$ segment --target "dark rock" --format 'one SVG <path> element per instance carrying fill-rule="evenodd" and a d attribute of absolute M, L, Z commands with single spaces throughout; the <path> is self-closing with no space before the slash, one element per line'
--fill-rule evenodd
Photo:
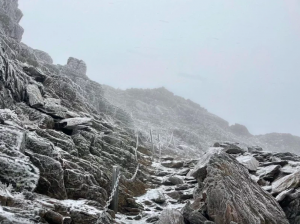
<path fill-rule="evenodd" d="M 287 152 L 283 152 L 279 153 L 275 153 L 274 156 L 280 158 L 282 160 L 287 160 L 296 161 L 300 161 L 300 156 L 297 155 L 293 153 Z"/>
<path fill-rule="evenodd" d="M 180 199 L 183 200 L 193 199 L 193 193 L 191 192 L 192 193 L 188 193 L 184 192 L 184 193 L 180 195 Z"/>
<path fill-rule="evenodd" d="M 258 169 L 256 173 L 259 177 L 264 179 L 266 180 L 273 181 L 276 177 L 280 171 L 280 166 L 278 165 L 272 165 L 270 166 L 263 167 L 259 169 Z"/>
<path fill-rule="evenodd" d="M 159 220 L 159 217 L 157 216 L 152 216 L 146 219 L 147 224 L 148 223 L 152 223 L 155 222 Z"/>
<path fill-rule="evenodd" d="M 229 154 L 238 154 L 246 152 L 236 144 L 234 143 L 225 142 L 223 143 L 219 143 L 219 147 L 222 147 L 224 152 L 228 153 Z"/>
<path fill-rule="evenodd" d="M 134 216 L 134 220 L 141 220 L 143 218 L 139 215 L 135 217 Z"/>
<path fill-rule="evenodd" d="M 155 209 L 159 211 L 162 211 L 164 209 L 158 206 L 156 206 Z"/>
<path fill-rule="evenodd" d="M 160 164 L 163 166 L 169 168 L 182 168 L 184 164 L 184 162 L 180 161 L 165 161 Z"/>
<path fill-rule="evenodd" d="M 200 212 L 196 211 L 195 211 L 191 208 L 190 207 L 190 202 L 187 202 L 185 206 L 183 207 L 181 211 L 185 220 L 190 224 L 204 224 L 207 220 Z"/>
<path fill-rule="evenodd" d="M 175 190 L 179 191 L 177 190 L 186 190 L 195 186 L 191 186 L 187 184 L 182 184 L 177 186 L 176 185 Z"/>
<path fill-rule="evenodd" d="M 291 194 L 288 194 L 280 203 L 280 204 L 282 207 L 290 224 L 298 224 L 300 220 L 300 212 L 299 214 L 300 208 L 300 193 L 298 189 Z"/>
<path fill-rule="evenodd" d="M 182 184 L 185 182 L 180 178 L 175 176 L 171 176 L 171 177 L 164 178 L 162 181 L 162 184 L 165 185 L 177 185 Z"/>
<path fill-rule="evenodd" d="M 158 171 L 154 174 L 157 176 L 163 177 L 164 176 L 169 175 L 169 172 L 165 171 Z"/>
<path fill-rule="evenodd" d="M 172 191 L 174 192 L 169 192 L 165 194 L 172 198 L 176 200 L 179 200 L 181 195 L 178 191 Z"/>
<path fill-rule="evenodd" d="M 207 170 L 206 169 L 210 159 L 213 155 L 221 153 L 222 149 L 223 148 L 219 148 L 213 147 L 214 148 L 209 148 L 209 149 L 201 158 L 193 170 L 190 171 L 187 175 L 187 176 L 191 176 L 198 180 L 198 182 L 202 182 L 205 178 L 207 174 Z"/>
<path fill-rule="evenodd" d="M 282 161 L 267 162 L 261 163 L 260 166 L 266 166 L 277 165 L 284 166 L 288 164 L 288 161 L 284 160 Z"/>
<path fill-rule="evenodd" d="M 161 191 L 157 190 L 153 190 L 150 192 L 148 192 L 148 198 L 152 201 L 157 202 L 155 203 L 161 204 L 165 202 L 166 200 L 165 196 L 164 195 Z"/>
<path fill-rule="evenodd" d="M 40 177 L 36 191 L 36 192 L 47 195 L 54 198 L 61 199 L 66 199 L 67 195 L 64 183 L 64 172 L 60 163 L 52 158 L 42 155 L 35 153 L 26 152 L 27 153 L 25 154 L 29 156 L 31 161 L 35 166 L 39 168 L 40 172 Z"/>

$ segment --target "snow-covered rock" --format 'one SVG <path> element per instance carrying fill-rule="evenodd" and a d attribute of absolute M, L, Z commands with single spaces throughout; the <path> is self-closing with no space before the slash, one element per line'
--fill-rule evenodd
<path fill-rule="evenodd" d="M 256 171 L 259 165 L 259 163 L 254 157 L 250 155 L 245 155 L 247 156 L 241 155 L 243 156 L 240 156 L 236 158 L 237 160 L 238 161 L 246 167 L 251 171 Z"/>

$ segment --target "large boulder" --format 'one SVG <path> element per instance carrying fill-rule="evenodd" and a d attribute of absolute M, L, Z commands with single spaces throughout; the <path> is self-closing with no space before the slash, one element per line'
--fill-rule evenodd
<path fill-rule="evenodd" d="M 238 161 L 251 171 L 256 171 L 259 165 L 259 163 L 254 157 L 250 155 L 245 155 L 247 156 L 240 156 L 235 159 Z"/>
<path fill-rule="evenodd" d="M 29 85 L 28 85 L 26 89 L 28 98 L 28 104 L 32 107 L 40 107 L 44 105 L 44 101 L 40 91 L 38 87 L 38 86 L 31 84 Z"/>
<path fill-rule="evenodd" d="M 151 190 L 153 191 L 148 192 L 148 199 L 157 203 L 160 204 L 164 203 L 166 200 L 165 196 L 164 195 L 161 191 L 157 190 Z"/>
<path fill-rule="evenodd" d="M 259 177 L 264 179 L 267 180 L 273 181 L 280 172 L 280 170 L 281 166 L 277 165 L 273 165 L 264 167 L 258 169 L 256 173 Z"/>
<path fill-rule="evenodd" d="M 191 176 L 195 178 L 201 183 L 206 176 L 207 172 L 207 164 L 208 164 L 211 157 L 222 152 L 223 148 L 219 147 L 212 147 L 200 158 L 199 162 L 196 165 L 193 170 L 190 171 L 187 175 L 187 176 Z"/>
<path fill-rule="evenodd" d="M 193 210 L 190 206 L 190 202 L 187 202 L 185 206 L 183 207 L 181 211 L 183 215 L 186 222 L 190 224 L 205 224 L 207 220 L 200 212 L 196 211 Z"/>
<path fill-rule="evenodd" d="M 300 187 L 300 170 L 297 171 L 289 175 L 283 177 L 277 180 L 272 183 L 272 192 L 273 194 L 277 194 L 281 192 L 282 192 L 287 189 Z"/>
<path fill-rule="evenodd" d="M 232 222 L 247 224 L 259 223 L 278 224 L 289 224 L 280 206 L 272 196 L 264 191 L 259 185 L 252 180 L 247 169 L 239 163 L 236 159 L 225 153 L 219 153 L 212 156 L 207 165 L 207 175 L 202 185 L 199 185 L 200 190 L 192 206 L 194 210 L 201 211 L 217 224 L 229 224 Z"/>
<path fill-rule="evenodd" d="M 182 214 L 178 211 L 174 209 L 165 209 L 161 214 L 157 223 L 158 224 L 184 224 L 184 219 Z"/>
<path fill-rule="evenodd" d="M 296 190 L 294 190 L 292 189 L 288 191 L 290 192 L 280 203 L 286 215 L 288 220 L 289 220 L 290 224 L 296 224 L 300 223 L 300 189 Z"/>
<path fill-rule="evenodd" d="M 73 77 L 80 78 L 88 79 L 87 75 L 86 77 L 87 68 L 86 64 L 84 61 L 71 57 L 70 57 L 67 62 L 67 65 L 63 66 L 62 71 L 62 73 L 73 78 Z"/>

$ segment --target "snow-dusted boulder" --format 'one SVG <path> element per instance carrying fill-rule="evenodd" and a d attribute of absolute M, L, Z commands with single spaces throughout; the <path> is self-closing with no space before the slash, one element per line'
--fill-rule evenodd
<path fill-rule="evenodd" d="M 148 199 L 157 203 L 160 204 L 164 203 L 166 200 L 165 196 L 164 195 L 161 191 L 157 190 L 152 190 L 147 193 Z"/>
<path fill-rule="evenodd" d="M 25 189 L 31 191 L 35 190 L 36 186 L 37 186 L 40 175 L 38 168 L 24 158 L 17 158 L 0 153 L 0 176 L 1 182 L 9 184 L 12 184 L 15 190 L 18 191 L 22 191 Z"/>
<path fill-rule="evenodd" d="M 272 192 L 273 194 L 280 193 L 287 189 L 294 188 L 296 188 L 300 186 L 300 170 L 288 175 L 283 177 L 277 180 L 272 183 Z"/>
<path fill-rule="evenodd" d="M 247 156 L 240 156 L 235 159 L 238 161 L 246 167 L 251 171 L 256 171 L 259 165 L 259 163 L 254 157 L 250 155 L 245 155 Z"/>
<path fill-rule="evenodd" d="M 279 224 L 289 224 L 282 209 L 273 197 L 267 193 L 256 183 L 250 178 L 248 170 L 243 166 L 233 157 L 225 153 L 221 153 L 212 155 L 207 164 L 207 174 L 204 182 L 199 184 L 199 189 L 196 195 L 192 208 L 197 211 L 200 211 L 217 224 L 221 224 L 233 222 L 247 224 L 260 223 Z"/>
<path fill-rule="evenodd" d="M 278 165 L 273 165 L 264 167 L 258 169 L 256 173 L 260 178 L 262 178 L 266 180 L 274 180 L 277 175 L 280 172 L 280 168 L 282 168 Z"/>
<path fill-rule="evenodd" d="M 42 107 L 44 104 L 44 100 L 39 89 L 36 85 L 32 84 L 29 84 L 26 89 L 28 98 L 28 102 L 30 106 L 35 107 Z"/>
<path fill-rule="evenodd" d="M 174 209 L 165 209 L 161 214 L 157 223 L 158 224 L 182 224 L 186 223 L 184 221 L 183 215 L 178 211 Z"/>
<path fill-rule="evenodd" d="M 187 175 L 187 176 L 191 176 L 195 178 L 200 181 L 201 181 L 205 178 L 207 173 L 206 169 L 210 159 L 213 155 L 221 153 L 223 150 L 223 148 L 221 147 L 211 147 L 200 159 L 196 166 L 195 166 L 193 170 L 190 171 Z"/>

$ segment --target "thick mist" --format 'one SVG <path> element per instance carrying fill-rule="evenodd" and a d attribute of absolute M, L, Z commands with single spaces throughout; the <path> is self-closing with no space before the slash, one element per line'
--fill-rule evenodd
<path fill-rule="evenodd" d="M 300 55 L 300 4 L 297 0 L 285 1 L 273 0 L 257 1 L 204 1 L 200 0 L 182 1 L 161 0 L 157 1 L 140 0 L 122 1 L 92 0 L 86 1 L 72 0 L 20 0 L 19 5 L 24 14 L 21 24 L 24 28 L 23 42 L 32 47 L 46 51 L 53 57 L 55 63 L 66 64 L 68 56 L 73 56 L 84 60 L 88 66 L 88 76 L 95 81 L 122 89 L 135 87 L 140 88 L 151 88 L 163 86 L 176 94 L 192 100 L 231 123 L 240 123 L 246 125 L 252 134 L 260 134 L 268 132 L 280 132 L 300 135 L 299 129 L 296 125 L 300 117 L 300 104 L 297 98 L 300 93 L 299 61 Z"/>

